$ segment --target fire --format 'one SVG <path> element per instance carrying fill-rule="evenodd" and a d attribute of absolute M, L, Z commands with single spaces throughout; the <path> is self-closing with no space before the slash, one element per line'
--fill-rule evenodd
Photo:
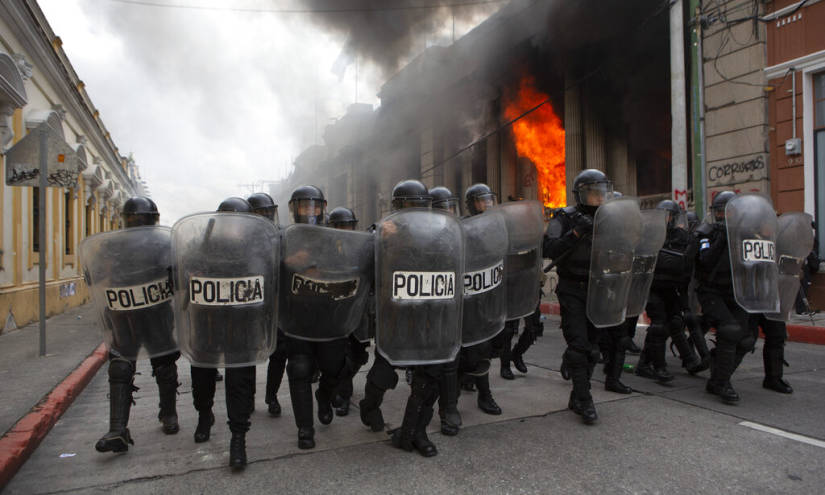
<path fill-rule="evenodd" d="M 565 132 L 561 121 L 548 102 L 524 117 L 513 123 L 512 127 L 517 151 L 520 156 L 528 158 L 535 165 L 537 172 L 539 198 L 547 208 L 566 207 L 565 148 Z M 545 101 L 549 97 L 535 88 L 535 81 L 531 76 L 521 80 L 517 95 L 510 95 L 504 113 L 508 121 L 516 118 L 526 111 Z"/>

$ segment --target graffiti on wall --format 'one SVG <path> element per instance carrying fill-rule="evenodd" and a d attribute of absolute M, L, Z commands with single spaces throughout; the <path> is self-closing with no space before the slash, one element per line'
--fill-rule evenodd
<path fill-rule="evenodd" d="M 753 158 L 720 164 L 710 165 L 707 169 L 707 175 L 708 185 L 714 186 L 739 183 L 749 181 L 765 178 L 767 173 L 766 166 L 766 160 L 763 155 L 759 155 Z"/>

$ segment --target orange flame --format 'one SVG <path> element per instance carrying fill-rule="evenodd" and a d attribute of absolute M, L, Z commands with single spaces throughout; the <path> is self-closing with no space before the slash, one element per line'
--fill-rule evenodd
<path fill-rule="evenodd" d="M 566 207 L 565 148 L 565 132 L 561 121 L 549 102 L 513 123 L 512 127 L 517 151 L 520 156 L 528 158 L 535 166 L 537 171 L 539 199 L 549 208 Z M 521 80 L 518 95 L 509 95 L 504 114 L 508 121 L 516 118 L 526 111 L 545 101 L 549 97 L 535 88 L 535 81 L 531 76 Z"/>

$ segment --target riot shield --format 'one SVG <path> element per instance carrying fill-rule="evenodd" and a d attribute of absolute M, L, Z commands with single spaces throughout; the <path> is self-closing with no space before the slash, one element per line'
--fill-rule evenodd
<path fill-rule="evenodd" d="M 504 283 L 504 261 L 507 254 L 509 244 L 506 225 L 503 215 L 495 210 L 461 220 L 465 235 L 465 272 L 463 278 L 463 289 L 462 346 L 470 346 L 490 339 L 500 332 L 504 327 L 507 315 L 506 283 Z"/>
<path fill-rule="evenodd" d="M 667 211 L 660 209 L 647 209 L 641 211 L 641 235 L 639 241 L 634 250 L 631 287 L 629 291 L 626 317 L 637 316 L 643 312 L 647 301 L 654 275 L 658 252 L 662 247 L 666 237 Z"/>
<path fill-rule="evenodd" d="M 730 258 L 733 290 L 736 302 L 749 313 L 775 313 L 779 311 L 778 270 L 776 259 L 776 244 L 777 218 L 769 200 L 760 194 L 746 193 L 735 196 L 726 204 L 725 217 Z"/>
<path fill-rule="evenodd" d="M 618 325 L 625 320 L 630 287 L 632 282 L 634 251 L 639 242 L 641 234 L 641 215 L 637 199 L 629 197 L 624 197 L 607 202 L 599 207 L 594 218 L 594 225 L 592 237 L 591 260 L 586 309 L 587 316 L 593 325 L 600 328 Z"/>
<path fill-rule="evenodd" d="M 806 213 L 798 212 L 783 213 L 779 218 L 776 240 L 776 249 L 778 269 L 778 287 L 780 303 L 779 313 L 769 313 L 765 315 L 769 319 L 779 321 L 789 321 L 791 312 L 794 308 L 796 298 L 801 286 L 800 277 L 806 258 L 813 248 L 812 216 Z"/>
<path fill-rule="evenodd" d="M 295 224 L 286 228 L 283 239 L 284 252 L 281 264 L 280 327 L 285 334 L 298 339 L 313 341 L 327 341 L 346 337 L 358 327 L 365 311 L 373 268 L 373 236 L 365 232 L 342 230 L 306 224 Z"/>
<path fill-rule="evenodd" d="M 193 365 L 204 367 L 242 367 L 264 362 L 274 351 L 276 344 L 278 265 L 280 257 L 280 240 L 276 226 L 266 218 L 251 214 L 222 212 L 194 214 L 181 219 L 172 227 L 172 250 L 175 263 L 176 324 L 181 348 Z"/>
<path fill-rule="evenodd" d="M 94 305 L 101 318 L 104 340 L 109 349 L 127 359 L 136 360 L 139 356 L 152 358 L 177 351 L 178 346 L 174 333 L 173 297 L 170 273 L 172 263 L 170 233 L 170 227 L 144 226 L 97 234 L 83 240 L 79 247 L 80 260 Z"/>
<path fill-rule="evenodd" d="M 392 213 L 378 223 L 375 241 L 376 346 L 379 352 L 394 366 L 403 366 L 441 363 L 455 359 L 461 343 L 462 292 L 461 287 L 464 263 L 464 239 L 460 223 L 451 213 L 411 207 Z"/>
<path fill-rule="evenodd" d="M 507 302 L 507 320 L 513 320 L 532 314 L 539 302 L 539 290 L 541 283 L 541 273 L 542 261 L 541 244 L 544 232 L 543 205 L 537 201 L 518 201 L 500 204 L 489 210 L 500 212 L 505 219 L 509 241 L 508 253 L 505 262 L 505 275 Z"/>

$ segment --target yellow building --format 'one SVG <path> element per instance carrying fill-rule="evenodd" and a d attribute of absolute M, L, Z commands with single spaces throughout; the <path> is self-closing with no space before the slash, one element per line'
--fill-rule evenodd
<path fill-rule="evenodd" d="M 120 227 L 120 207 L 129 197 L 143 193 L 143 185 L 134 161 L 120 154 L 61 46 L 61 40 L 53 32 L 36 2 L 32 0 L 3 0 L 0 4 L 0 154 L 1 178 L 0 197 L 0 333 L 37 320 L 39 312 L 38 299 L 39 248 L 46 245 L 47 315 L 54 315 L 88 300 L 88 292 L 78 267 L 77 246 L 82 239 L 96 233 Z M 8 186 L 7 152 L 21 139 L 44 122 L 62 140 L 77 153 L 77 187 L 48 187 L 46 210 L 40 213 L 38 206 L 38 190 L 33 187 Z M 45 218 L 47 230 L 46 239 L 38 239 L 38 219 Z"/>

